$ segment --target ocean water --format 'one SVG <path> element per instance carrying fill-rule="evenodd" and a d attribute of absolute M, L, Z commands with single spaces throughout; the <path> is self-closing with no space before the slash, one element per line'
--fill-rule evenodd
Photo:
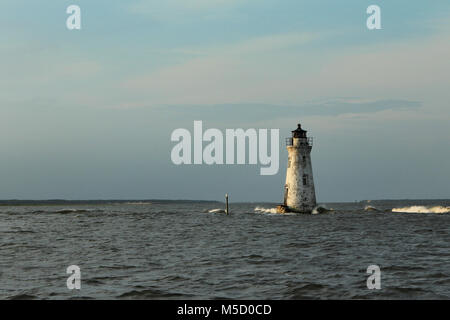
<path fill-rule="evenodd" d="M 450 200 L 420 201 L 405 200 L 325 204 L 332 211 L 312 215 L 292 214 L 284 215 L 274 213 L 275 204 L 253 203 L 230 203 L 231 214 L 227 216 L 218 209 L 223 209 L 223 203 L 205 202 L 159 202 L 99 203 L 52 205 L 0 205 L 0 299 L 274 299 L 450 299 Z M 367 266 L 376 264 L 381 268 L 381 290 L 367 290 Z M 74 264 L 81 268 L 81 290 L 68 290 L 66 268 Z"/>

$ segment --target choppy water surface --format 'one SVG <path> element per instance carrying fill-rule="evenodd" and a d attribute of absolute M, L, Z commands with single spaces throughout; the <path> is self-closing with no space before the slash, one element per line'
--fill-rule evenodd
<path fill-rule="evenodd" d="M 344 299 L 348 298 L 369 299 L 385 298 L 390 299 L 450 299 L 450 208 L 450 201 L 388 202 L 379 201 L 368 203 L 326 204 L 335 211 L 313 215 L 283 215 L 271 213 L 272 204 L 231 204 L 232 214 L 227 216 L 219 212 L 207 212 L 224 206 L 216 203 L 141 203 L 57 206 L 0 206 L 0 299 L 16 298 L 61 299 L 75 298 L 138 299 L 202 299 L 221 298 L 244 299 Z M 367 267 L 373 263 L 381 267 L 382 290 L 368 290 L 366 286 Z M 81 269 L 81 290 L 68 290 L 66 286 L 66 267 L 77 264 Z M 423 209 L 410 209 L 415 206 Z"/>

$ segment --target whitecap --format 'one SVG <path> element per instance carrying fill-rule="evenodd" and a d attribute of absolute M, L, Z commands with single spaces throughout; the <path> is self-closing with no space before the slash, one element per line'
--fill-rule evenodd
<path fill-rule="evenodd" d="M 208 210 L 208 213 L 225 213 L 225 210 L 217 208 L 215 209 Z"/>
<path fill-rule="evenodd" d="M 394 208 L 393 207 L 392 212 L 413 213 L 449 213 L 450 211 L 450 207 L 438 206 L 429 207 L 425 206 L 409 206 L 407 207 L 398 208 Z"/>
<path fill-rule="evenodd" d="M 277 213 L 277 209 L 275 208 L 265 208 L 261 207 L 257 206 L 259 207 L 255 207 L 254 211 L 257 213 L 264 213 L 275 214 Z"/>
<path fill-rule="evenodd" d="M 373 206 L 367 205 L 366 207 L 365 205 L 364 211 L 380 211 L 379 209 Z"/>

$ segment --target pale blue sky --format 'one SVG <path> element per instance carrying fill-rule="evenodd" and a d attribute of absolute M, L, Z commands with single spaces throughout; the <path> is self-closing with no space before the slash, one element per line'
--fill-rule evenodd
<path fill-rule="evenodd" d="M 235 201 L 282 201 L 286 162 L 284 138 L 300 121 L 315 139 L 312 156 L 317 195 L 320 202 L 389 198 L 449 198 L 450 182 L 450 58 L 450 1 L 313 1 L 283 0 L 49 1 L 3 0 L 0 4 L 0 189 L 0 199 L 20 198 L 25 199 L 65 198 L 70 199 L 150 198 L 222 200 L 224 192 L 229 192 Z M 192 130 L 193 120 L 203 120 L 205 128 L 280 128 L 280 172 L 274 176 L 259 176 L 259 166 L 174 166 L 170 160 L 170 132 L 182 127 Z M 82 9 L 82 31 L 66 30 L 66 7 L 77 3 Z M 381 6 L 382 30 L 369 31 L 366 27 L 366 7 L 372 4 Z"/>

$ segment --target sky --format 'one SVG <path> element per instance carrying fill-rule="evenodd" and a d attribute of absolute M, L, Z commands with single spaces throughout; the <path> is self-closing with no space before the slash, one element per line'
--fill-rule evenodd
<path fill-rule="evenodd" d="M 108 0 L 36 1 L 2 0 L 0 6 L 0 199 L 188 199 L 221 200 L 228 191 L 231 201 L 256 202 L 282 202 L 287 158 L 284 140 L 299 122 L 314 139 L 312 161 L 318 202 L 351 201 L 369 199 L 413 199 L 450 198 L 450 1 L 276 0 L 204 0 L 126 1 Z M 170 141 L 171 133 L 178 128 L 193 130 L 193 120 L 202 120 L 204 128 L 263 128 L 280 130 L 280 169 L 277 175 L 260 176 L 260 165 L 174 165 L 169 157 L 175 142 Z M 367 7 L 373 3 L 381 8 L 381 30 L 367 30 Z M 66 8 L 74 3 L 81 8 L 81 30 L 68 30 Z"/>

